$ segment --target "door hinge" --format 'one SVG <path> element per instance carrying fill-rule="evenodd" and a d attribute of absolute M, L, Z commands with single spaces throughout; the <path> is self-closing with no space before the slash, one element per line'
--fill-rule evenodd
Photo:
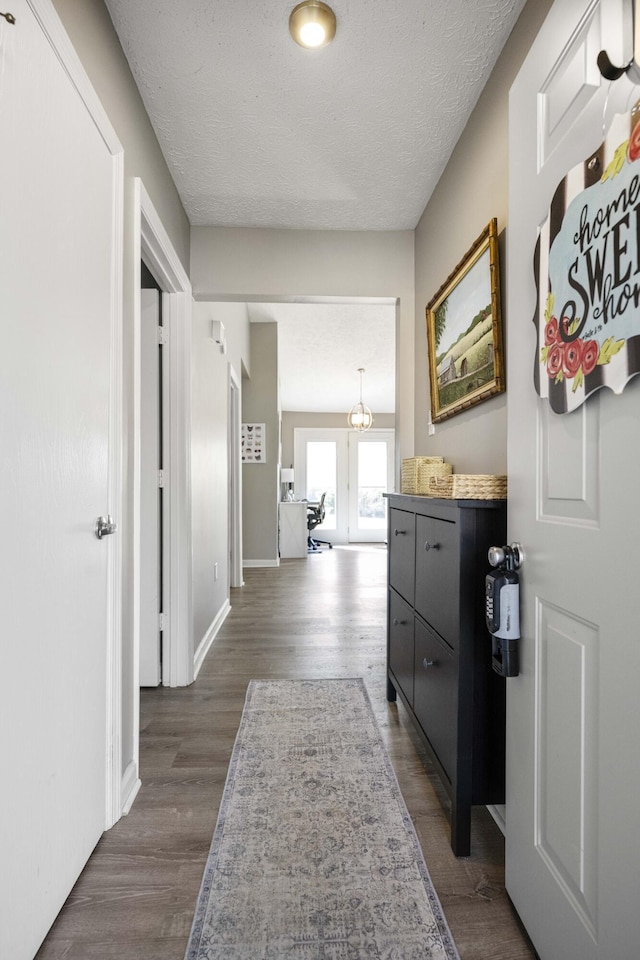
<path fill-rule="evenodd" d="M 165 487 L 165 483 L 164 470 L 160 469 L 158 472 L 158 486 L 159 488 L 163 488 Z"/>
<path fill-rule="evenodd" d="M 157 329 L 158 339 L 158 345 L 165 345 L 167 342 L 167 336 L 166 332 L 165 327 L 159 325 Z"/>
<path fill-rule="evenodd" d="M 159 617 L 159 632 L 163 632 L 165 628 L 165 614 L 160 612 Z"/>

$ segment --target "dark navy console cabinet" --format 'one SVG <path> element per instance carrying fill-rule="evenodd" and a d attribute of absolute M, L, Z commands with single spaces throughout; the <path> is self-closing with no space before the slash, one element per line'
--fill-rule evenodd
<path fill-rule="evenodd" d="M 505 681 L 491 669 L 491 639 L 484 622 L 484 577 L 489 567 L 486 554 L 490 546 L 506 543 L 506 501 L 445 500 L 398 494 L 388 494 L 388 700 L 395 701 L 398 693 L 416 726 L 451 801 L 451 846 L 457 857 L 470 855 L 471 805 L 504 803 L 505 707 Z"/>

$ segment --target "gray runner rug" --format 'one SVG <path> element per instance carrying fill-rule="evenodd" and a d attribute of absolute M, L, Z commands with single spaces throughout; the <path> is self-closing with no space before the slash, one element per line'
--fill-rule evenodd
<path fill-rule="evenodd" d="M 186 954 L 186 960 L 389 960 L 459 960 L 387 753 L 382 742 L 362 679 L 295 681 L 250 681 Z"/>

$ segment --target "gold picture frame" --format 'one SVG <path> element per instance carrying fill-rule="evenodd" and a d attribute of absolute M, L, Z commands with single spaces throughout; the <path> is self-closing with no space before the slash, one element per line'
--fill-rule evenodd
<path fill-rule="evenodd" d="M 426 310 L 428 353 L 431 394 L 431 414 L 433 423 L 441 422 L 505 390 L 498 254 L 497 221 L 493 218 L 428 304 Z"/>

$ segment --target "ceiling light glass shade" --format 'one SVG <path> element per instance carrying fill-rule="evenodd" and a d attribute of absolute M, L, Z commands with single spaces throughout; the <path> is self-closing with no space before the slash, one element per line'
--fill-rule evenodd
<path fill-rule="evenodd" d="M 320 0 L 305 0 L 293 9 L 289 19 L 289 27 L 292 38 L 300 45 L 309 48 L 319 48 L 328 44 L 335 37 L 336 27 L 336 18 L 331 8 Z"/>
<path fill-rule="evenodd" d="M 349 426 L 353 429 L 360 432 L 370 429 L 373 423 L 373 417 L 370 409 L 361 402 L 358 402 L 351 410 L 348 416 Z"/>
<path fill-rule="evenodd" d="M 348 415 L 348 423 L 351 428 L 359 432 L 363 432 L 371 428 L 373 424 L 373 416 L 371 410 L 362 402 L 362 375 L 364 372 L 364 368 L 359 368 L 360 378 L 360 399 L 351 409 Z"/>

